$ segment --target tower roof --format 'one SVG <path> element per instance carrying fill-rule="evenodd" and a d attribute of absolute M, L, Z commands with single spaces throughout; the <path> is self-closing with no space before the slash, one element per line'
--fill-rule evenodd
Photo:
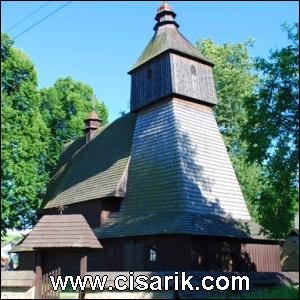
<path fill-rule="evenodd" d="M 184 100 L 174 99 L 173 100 L 161 103 L 154 108 L 149 109 L 138 115 L 133 138 L 126 196 L 119 212 L 109 219 L 105 224 L 95 231 L 98 238 L 107 238 L 127 236 L 166 234 L 183 234 L 221 236 L 244 238 L 252 237 L 243 228 L 244 224 L 251 221 L 240 187 L 220 133 L 211 108 L 192 103 L 187 104 Z"/>
<path fill-rule="evenodd" d="M 95 110 L 93 110 L 90 114 L 88 118 L 85 120 L 99 120 L 100 121 L 101 120 L 98 116 Z"/>
<path fill-rule="evenodd" d="M 165 1 L 159 8 L 156 15 L 155 19 L 157 22 L 154 28 L 155 32 L 154 36 L 152 38 L 142 53 L 129 72 L 130 73 L 135 69 L 147 62 L 160 55 L 165 52 L 169 51 L 181 54 L 181 55 L 190 57 L 207 64 L 213 66 L 213 63 L 206 58 L 200 54 L 199 50 L 191 43 L 179 32 L 178 28 L 179 26 L 175 20 L 176 15 L 173 11 L 170 5 Z"/>

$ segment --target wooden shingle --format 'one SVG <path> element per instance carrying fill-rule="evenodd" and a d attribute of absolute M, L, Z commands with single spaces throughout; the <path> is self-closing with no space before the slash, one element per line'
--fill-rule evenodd
<path fill-rule="evenodd" d="M 125 175 L 130 155 L 131 145 L 136 116 L 133 112 L 118 119 L 106 127 L 99 129 L 94 139 L 85 146 L 85 139 L 81 138 L 68 146 L 63 153 L 58 163 L 57 169 L 48 187 L 44 201 L 41 207 L 43 209 L 58 207 L 99 198 L 110 197 L 122 197 L 127 190 L 120 190 L 120 186 Z M 122 185 L 125 189 L 127 185 Z"/>
<path fill-rule="evenodd" d="M 31 250 L 49 248 L 85 248 L 98 249 L 102 248 L 100 243 L 89 226 L 85 219 L 82 215 L 44 215 L 39 221 L 33 229 L 23 241 L 10 251 L 13 252 L 27 251 Z"/>
<path fill-rule="evenodd" d="M 243 238 L 258 238 L 258 234 L 253 235 L 244 228 L 251 220 L 239 184 L 211 109 L 203 105 L 185 102 L 175 98 L 169 101 L 146 110 L 138 116 L 133 139 L 131 161 L 129 169 L 127 194 L 119 213 L 115 214 L 103 227 L 95 230 L 98 237 L 103 238 L 144 235 L 167 234 L 183 234 L 221 236 Z"/>
<path fill-rule="evenodd" d="M 161 27 L 157 30 L 152 38 L 142 53 L 129 72 L 130 73 L 134 70 L 142 65 L 147 62 L 164 53 L 168 51 L 182 54 L 182 55 L 191 57 L 197 60 L 212 66 L 213 64 L 209 60 L 199 53 L 198 49 L 194 46 L 180 33 L 176 27 L 166 27 Z"/>

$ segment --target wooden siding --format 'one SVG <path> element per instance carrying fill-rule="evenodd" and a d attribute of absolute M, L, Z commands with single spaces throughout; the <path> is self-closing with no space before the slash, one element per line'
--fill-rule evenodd
<path fill-rule="evenodd" d="M 169 55 L 164 55 L 151 62 L 145 65 L 132 74 L 131 87 L 131 111 L 135 111 L 147 105 L 156 101 L 156 100 L 171 94 L 172 89 L 171 82 L 171 78 L 170 59 Z M 152 78 L 148 80 L 148 71 L 151 70 Z"/>
<path fill-rule="evenodd" d="M 244 248 L 244 252 L 248 254 L 251 259 L 253 264 L 255 264 L 257 273 L 258 272 L 280 272 L 281 270 L 280 251 L 280 246 L 275 244 L 274 245 L 262 244 L 245 244 L 243 248 Z"/>
<path fill-rule="evenodd" d="M 240 240 L 234 239 L 203 237 L 180 235 L 163 235 L 161 236 L 156 236 L 125 238 L 101 240 L 101 243 L 104 247 L 102 251 L 95 251 L 88 256 L 88 272 L 105 271 L 169 271 L 173 270 L 200 271 L 243 271 L 266 272 L 281 272 L 279 245 L 263 242 L 258 242 L 246 243 Z M 137 248 L 131 247 L 136 257 L 140 256 L 143 260 L 143 265 L 128 264 L 125 260 L 128 255 L 125 254 L 128 249 L 128 245 L 133 245 L 137 245 Z M 154 262 L 149 260 L 149 249 L 154 246 L 157 251 L 157 261 Z M 136 249 L 141 249 L 142 253 L 138 253 Z M 140 261 L 138 257 L 136 261 Z"/>
<path fill-rule="evenodd" d="M 107 198 L 91 200 L 90 201 L 77 203 L 64 207 L 63 214 L 82 214 L 85 218 L 91 228 L 100 227 L 102 224 L 101 219 L 105 221 L 109 217 L 110 213 L 119 211 L 122 198 L 117 198 Z M 59 214 L 58 208 L 50 208 L 52 209 L 42 210 L 41 215 L 53 215 Z"/>
<path fill-rule="evenodd" d="M 180 158 L 177 147 L 177 136 L 175 120 L 172 103 L 166 103 L 156 109 L 138 116 L 133 139 L 131 160 L 129 168 L 127 192 L 126 200 L 121 208 L 122 213 L 130 212 L 137 215 L 146 212 L 166 210 L 174 208 L 178 209 L 184 205 L 182 199 L 183 191 L 180 183 L 182 179 L 180 164 Z"/>
<path fill-rule="evenodd" d="M 182 95 L 188 97 L 196 99 L 212 104 L 216 104 L 217 102 L 214 80 L 212 71 L 212 67 L 191 59 L 175 54 L 171 53 L 170 55 L 172 76 L 172 92 L 178 95 Z M 197 73 L 192 75 L 192 65 Z"/>
<path fill-rule="evenodd" d="M 133 139 L 131 161 L 129 169 L 127 195 L 120 211 L 120 215 L 158 214 L 174 212 L 179 213 L 193 213 L 217 215 L 223 216 L 228 215 L 236 219 L 251 220 L 233 168 L 224 143 L 211 109 L 202 105 L 191 104 L 175 99 L 171 101 L 144 112 L 138 116 Z M 142 232 L 142 226 L 137 228 L 140 236 Z M 160 226 L 157 221 L 154 227 Z M 171 218 L 168 222 L 174 222 Z"/>
<path fill-rule="evenodd" d="M 216 271 L 244 271 L 267 272 L 280 272 L 281 270 L 279 245 L 265 242 L 252 242 L 246 243 L 239 240 L 207 238 L 191 237 L 191 255 L 192 269 L 197 270 Z"/>
<path fill-rule="evenodd" d="M 174 99 L 173 109 L 177 131 L 177 143 L 180 155 L 181 166 L 183 175 L 183 183 L 185 194 L 185 199 L 193 199 L 190 207 L 191 211 L 198 210 L 203 213 L 229 215 L 236 219 L 251 220 L 239 185 L 239 184 L 213 113 L 211 109 L 203 109 L 202 105 L 191 104 L 187 105 L 186 102 Z"/>
<path fill-rule="evenodd" d="M 112 271 L 170 271 L 175 270 L 198 271 L 243 271 L 266 272 L 281 272 L 279 245 L 267 241 L 247 242 L 235 239 L 228 239 L 182 235 L 162 235 L 160 236 L 152 236 L 110 239 L 100 240 L 103 249 L 88 251 L 87 268 L 87 272 Z M 62 267 L 62 273 L 68 275 L 73 274 L 77 274 L 79 271 L 81 252 L 67 249 L 62 250 L 47 250 L 45 253 L 44 264 L 45 272 L 49 271 L 58 267 Z M 20 261 L 19 270 L 34 270 L 34 252 L 20 253 Z M 126 245 L 135 245 L 140 245 L 134 249 L 141 249 L 142 253 L 134 253 L 140 257 L 136 260 L 137 265 L 130 265 L 125 262 L 125 251 Z M 149 251 L 150 247 L 155 247 L 157 251 L 157 262 L 149 261 Z M 139 262 L 142 257 L 142 266 Z"/>
<path fill-rule="evenodd" d="M 89 253 L 88 260 L 88 272 L 105 271 L 136 271 L 151 270 L 162 271 L 169 270 L 188 269 L 189 265 L 188 248 L 188 236 L 173 235 L 175 236 L 160 236 L 138 237 L 101 240 L 101 244 L 103 245 L 103 251 L 93 251 L 93 253 Z M 157 262 L 149 261 L 149 250 L 151 247 L 155 247 L 157 251 Z M 130 265 L 126 259 L 128 259 L 130 248 L 133 252 L 135 258 Z"/>
<path fill-rule="evenodd" d="M 166 53 L 149 62 L 132 73 L 131 88 L 131 111 L 136 111 L 158 100 L 173 94 L 177 96 L 187 97 L 199 101 L 215 105 L 217 101 L 213 75 L 211 66 L 206 65 L 192 59 L 173 53 Z M 193 75 L 191 69 L 193 65 L 197 74 Z M 148 77 L 149 70 L 151 70 L 152 75 L 150 80 Z"/>

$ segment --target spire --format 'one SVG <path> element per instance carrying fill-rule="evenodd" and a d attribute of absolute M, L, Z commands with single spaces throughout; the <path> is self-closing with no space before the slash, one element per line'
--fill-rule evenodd
<path fill-rule="evenodd" d="M 86 140 L 86 144 L 87 144 L 91 141 L 96 130 L 100 128 L 101 119 L 98 116 L 96 112 L 96 98 L 97 97 L 93 96 L 92 103 L 93 109 L 88 118 L 84 120 L 85 124 L 84 133 L 85 131 Z"/>
<path fill-rule="evenodd" d="M 154 28 L 155 33 L 150 41 L 138 59 L 134 64 L 128 74 L 130 74 L 136 69 L 154 58 L 167 51 L 171 51 L 179 53 L 193 58 L 208 65 L 213 66 L 213 65 L 208 59 L 201 55 L 198 49 L 192 44 L 179 32 L 178 28 L 179 26 L 175 20 L 176 15 L 168 2 L 164 1 L 160 6 L 157 11 L 155 19 L 157 22 Z"/>
<path fill-rule="evenodd" d="M 176 16 L 176 15 L 173 11 L 171 6 L 170 5 L 167 1 L 163 1 L 163 2 L 160 6 L 157 11 L 157 15 L 156 15 L 155 19 L 157 22 L 154 28 L 155 31 L 157 31 L 159 27 L 160 27 L 167 24 L 172 24 L 176 26 L 177 29 L 179 26 L 175 20 Z"/>

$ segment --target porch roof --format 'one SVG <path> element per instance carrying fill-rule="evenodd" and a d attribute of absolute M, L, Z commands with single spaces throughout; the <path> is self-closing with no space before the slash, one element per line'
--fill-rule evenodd
<path fill-rule="evenodd" d="M 15 252 L 32 251 L 36 249 L 55 248 L 87 248 L 98 249 L 102 247 L 86 220 L 82 215 L 44 215 L 24 240 L 13 248 L 10 252 Z"/>

